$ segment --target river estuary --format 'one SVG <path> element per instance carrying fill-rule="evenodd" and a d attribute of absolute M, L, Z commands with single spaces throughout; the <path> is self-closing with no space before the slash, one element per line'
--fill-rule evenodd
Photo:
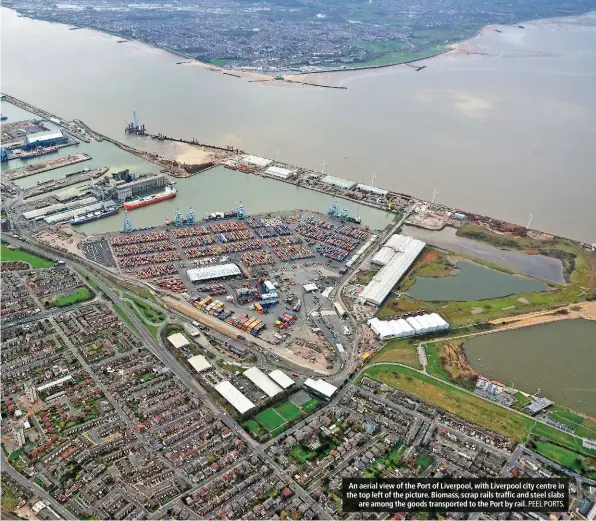
<path fill-rule="evenodd" d="M 526 392 L 535 393 L 538 388 L 542 389 L 541 395 L 578 411 L 596 417 L 596 380 L 593 375 L 596 364 L 596 322 L 585 320 L 564 320 L 541 325 L 475 337 L 464 344 L 465 351 L 469 361 L 475 370 L 491 379 L 500 381 L 506 385 L 513 383 L 515 387 Z"/>
<path fill-rule="evenodd" d="M 18 17 L 14 11 L 2 8 L 2 90 L 68 119 L 79 118 L 96 130 L 139 147 L 140 139 L 124 135 L 123 128 L 134 109 L 150 131 L 217 144 L 232 144 L 252 153 L 273 157 L 279 152 L 280 160 L 319 170 L 325 161 L 328 173 L 369 183 L 375 170 L 377 185 L 429 199 L 436 187 L 439 202 L 525 224 L 531 211 L 534 215 L 533 225 L 538 229 L 596 243 L 596 207 L 593 203 L 596 181 L 593 172 L 596 157 L 596 15 L 527 23 L 523 27 L 501 27 L 499 33 L 489 28 L 471 41 L 472 54 L 445 55 L 425 62 L 427 67 L 419 72 L 404 66 L 357 73 L 342 73 L 333 80 L 348 87 L 343 90 L 284 85 L 276 88 L 193 66 L 176 65 L 180 58 L 137 42 L 119 43 L 117 38 L 89 30 L 70 31 L 67 26 Z M 147 145 L 158 151 L 165 145 L 154 142 Z"/>

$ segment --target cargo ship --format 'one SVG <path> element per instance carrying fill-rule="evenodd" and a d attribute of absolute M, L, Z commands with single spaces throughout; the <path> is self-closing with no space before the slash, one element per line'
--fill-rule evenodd
<path fill-rule="evenodd" d="M 39 148 L 30 152 L 26 152 L 17 156 L 15 154 L 14 158 L 25 159 L 37 157 L 56 152 L 58 151 L 58 147 L 54 146 L 49 146 L 51 147 Z"/>
<path fill-rule="evenodd" d="M 117 207 L 111 207 L 94 211 L 79 215 L 74 216 L 70 221 L 70 225 L 79 225 L 113 215 L 118 214 L 119 208 Z"/>
<path fill-rule="evenodd" d="M 137 198 L 123 204 L 123 206 L 126 210 L 130 210 L 138 208 L 160 202 L 166 200 L 170 199 L 176 196 L 177 189 L 171 185 L 168 185 L 162 193 L 155 194 L 141 198 Z"/>

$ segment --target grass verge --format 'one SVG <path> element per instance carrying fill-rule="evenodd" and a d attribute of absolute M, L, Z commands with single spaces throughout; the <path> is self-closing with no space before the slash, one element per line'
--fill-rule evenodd
<path fill-rule="evenodd" d="M 19 248 L 14 249 L 6 244 L 2 243 L 0 249 L 0 260 L 5 261 L 23 261 L 29 263 L 33 269 L 49 268 L 55 265 L 54 262 L 42 257 L 33 254 Z"/>

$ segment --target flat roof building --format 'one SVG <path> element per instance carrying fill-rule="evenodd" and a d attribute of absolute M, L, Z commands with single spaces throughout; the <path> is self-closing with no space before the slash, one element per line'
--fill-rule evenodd
<path fill-rule="evenodd" d="M 293 176 L 296 172 L 296 170 L 292 170 L 275 166 L 269 166 L 265 171 L 265 173 L 274 177 L 282 179 L 288 179 Z"/>
<path fill-rule="evenodd" d="M 555 403 L 548 399 L 543 397 L 533 402 L 527 407 L 531 415 L 533 416 L 546 409 Z"/>
<path fill-rule="evenodd" d="M 318 290 L 318 286 L 316 284 L 312 283 L 307 283 L 309 284 L 304 284 L 303 287 L 304 291 L 308 293 L 309 292 L 313 292 Z"/>
<path fill-rule="evenodd" d="M 395 254 L 388 262 L 373 278 L 360 294 L 357 300 L 361 303 L 370 303 L 379 307 L 392 290 L 394 286 L 398 283 L 425 247 L 425 243 L 416 239 L 411 238 L 398 235 L 393 235 L 385 245 L 397 250 Z"/>
<path fill-rule="evenodd" d="M 181 349 L 182 347 L 186 347 L 190 345 L 190 343 L 186 337 L 181 333 L 176 333 L 167 337 L 167 340 L 177 349 Z"/>
<path fill-rule="evenodd" d="M 278 384 L 278 385 L 284 389 L 288 389 L 295 385 L 295 382 L 282 371 L 277 369 L 269 373 L 269 377 Z"/>
<path fill-rule="evenodd" d="M 235 264 L 230 263 L 226 264 L 215 265 L 198 268 L 188 269 L 187 274 L 191 282 L 200 282 L 200 281 L 238 276 L 242 275 L 240 268 Z"/>
<path fill-rule="evenodd" d="M 357 184 L 357 189 L 358 189 L 365 192 L 386 196 L 389 192 L 387 190 L 368 185 L 362 184 Z"/>
<path fill-rule="evenodd" d="M 316 394 L 317 394 L 327 399 L 331 398 L 338 388 L 320 379 L 315 380 L 308 378 L 304 383 L 305 386 Z"/>
<path fill-rule="evenodd" d="M 251 367 L 242 374 L 247 378 L 260 389 L 267 394 L 268 397 L 272 397 L 282 392 L 282 388 L 278 386 L 275 382 L 259 369 L 256 367 Z"/>
<path fill-rule="evenodd" d="M 273 161 L 269 159 L 257 156 L 251 155 L 245 155 L 240 161 L 241 163 L 252 166 L 263 168 L 271 164 Z"/>
<path fill-rule="evenodd" d="M 228 381 L 222 381 L 214 386 L 215 390 L 235 408 L 239 413 L 243 414 L 256 406 L 232 384 Z"/>
<path fill-rule="evenodd" d="M 328 185 L 348 190 L 355 186 L 356 182 L 345 179 L 329 175 L 327 175 L 321 178 L 321 182 Z"/>
<path fill-rule="evenodd" d="M 212 366 L 203 355 L 198 355 L 192 357 L 188 359 L 189 364 L 199 373 L 207 370 L 211 368 Z"/>
<path fill-rule="evenodd" d="M 30 148 L 38 146 L 50 145 L 54 145 L 64 143 L 68 140 L 63 134 L 62 131 L 57 131 L 49 131 L 39 132 L 27 135 L 25 139 L 25 147 Z"/>
<path fill-rule="evenodd" d="M 371 261 L 372 263 L 380 266 L 384 266 L 394 257 L 396 253 L 394 249 L 388 246 L 383 246 L 373 257 Z"/>

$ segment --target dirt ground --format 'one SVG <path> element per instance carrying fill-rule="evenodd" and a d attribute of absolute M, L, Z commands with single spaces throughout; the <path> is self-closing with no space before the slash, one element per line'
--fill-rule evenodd
<path fill-rule="evenodd" d="M 77 233 L 66 226 L 60 226 L 55 230 L 43 230 L 37 234 L 36 239 L 45 244 L 71 253 L 80 256 L 84 256 L 82 251 L 78 248 L 78 241 L 81 237 Z"/>
<path fill-rule="evenodd" d="M 587 301 L 582 303 L 574 304 L 554 310 L 549 310 L 498 319 L 488 322 L 494 325 L 504 325 L 498 330 L 507 329 L 512 329 L 536 325 L 561 320 L 584 318 L 590 320 L 596 320 L 596 301 Z"/>
<path fill-rule="evenodd" d="M 440 346 L 439 351 L 439 356 L 442 368 L 449 376 L 450 380 L 457 382 L 464 385 L 475 384 L 478 374 L 469 363 L 465 355 L 461 342 L 453 341 L 455 342 L 447 342 Z"/>

